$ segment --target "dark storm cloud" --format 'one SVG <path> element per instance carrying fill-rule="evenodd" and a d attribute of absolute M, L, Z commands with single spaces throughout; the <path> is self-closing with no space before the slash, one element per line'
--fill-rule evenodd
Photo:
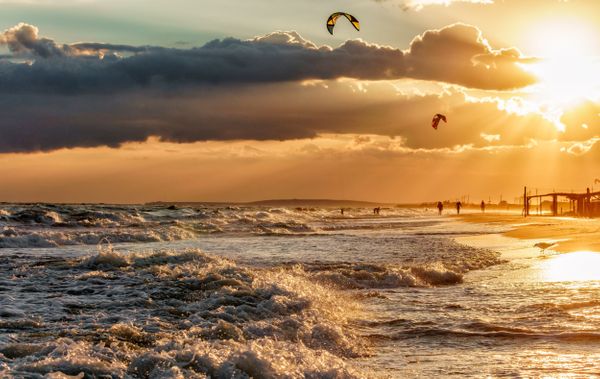
<path fill-rule="evenodd" d="M 457 24 L 438 30 L 427 32 L 413 41 L 408 51 L 372 44 L 359 40 L 347 41 L 337 48 L 318 47 L 293 32 L 278 32 L 251 40 L 226 39 L 212 41 L 199 48 L 177 49 L 146 46 L 142 47 L 96 43 L 59 44 L 50 39 L 39 37 L 36 27 L 25 24 L 20 24 L 0 34 L 0 44 L 4 44 L 18 57 L 31 59 L 27 64 L 3 61 L 0 67 L 0 90 L 63 93 L 106 93 L 151 86 L 173 87 L 220 83 L 229 84 L 283 82 L 316 79 L 326 80 L 344 77 L 366 80 L 378 80 L 408 78 L 442 81 L 480 89 L 507 89 L 525 86 L 534 82 L 534 78 L 515 63 L 523 60 L 517 50 L 510 50 L 510 54 L 491 48 L 483 39 L 479 30 L 472 26 Z M 126 52 L 129 56 L 118 56 Z"/>
<path fill-rule="evenodd" d="M 159 50 L 160 48 L 153 47 L 149 46 L 135 46 L 119 44 L 96 43 L 94 42 L 87 42 L 83 43 L 77 43 L 69 45 L 70 48 L 75 50 L 77 54 L 81 54 L 87 52 L 100 52 L 104 51 L 120 53 L 120 52 L 131 53 L 139 53 L 146 52 L 152 50 Z"/>
<path fill-rule="evenodd" d="M 324 133 L 366 133 L 405 137 L 409 147 L 443 147 L 469 143 L 482 144 L 481 132 L 496 134 L 497 130 L 485 125 L 471 107 L 461 114 L 473 114 L 472 118 L 453 125 L 454 131 L 461 125 L 461 132 L 434 139 L 428 133 L 431 113 L 448 105 L 437 96 L 399 96 L 394 90 L 384 93 L 353 93 L 349 83 L 330 82 L 328 87 L 306 87 L 297 83 L 312 79 L 324 80 L 342 78 L 373 80 L 415 78 L 456 83 L 471 87 L 500 89 L 523 86 L 533 81 L 516 63 L 523 60 L 517 50 L 493 50 L 475 27 L 459 24 L 426 33 L 415 39 L 406 51 L 367 43 L 359 40 L 349 41 L 337 48 L 319 47 L 293 32 L 279 32 L 245 41 L 231 38 L 212 41 L 201 47 L 184 49 L 92 43 L 60 44 L 39 35 L 36 27 L 21 24 L 0 34 L 0 41 L 12 54 L 12 59 L 0 59 L 0 152 L 48 151 L 63 148 L 106 146 L 116 147 L 126 142 L 143 141 L 153 136 L 165 141 L 188 142 L 215 140 L 282 140 L 314 137 Z M 485 106 L 490 119 L 502 113 L 493 104 Z M 465 103 L 464 96 L 453 94 L 453 108 Z M 483 108 L 475 103 L 472 108 Z M 458 121 L 450 111 L 449 116 Z"/>
<path fill-rule="evenodd" d="M 0 108 L 4 111 L 0 125 L 0 152 L 48 151 L 60 148 L 106 146 L 116 147 L 125 142 L 143 141 L 152 136 L 171 142 L 190 142 L 216 140 L 284 140 L 315 137 L 325 133 L 344 133 L 372 134 L 403 137 L 407 147 L 428 149 L 451 147 L 459 145 L 489 146 L 481 133 L 500 136 L 496 144 L 525 144 L 532 138 L 554 139 L 555 127 L 538 116 L 508 115 L 492 103 L 467 103 L 462 93 L 454 92 L 441 97 L 436 95 L 414 96 L 398 95 L 392 86 L 380 84 L 389 89 L 373 88 L 364 93 L 354 92 L 350 83 L 333 83 L 324 86 L 299 86 L 295 84 L 279 84 L 186 90 L 176 95 L 162 96 L 159 91 L 152 92 L 142 91 L 115 96 L 93 95 L 76 97 L 72 96 L 13 95 L 0 97 Z M 449 122 L 435 132 L 430 125 L 433 110 L 441 110 L 448 116 Z M 510 126 L 521 125 L 517 134 Z"/>

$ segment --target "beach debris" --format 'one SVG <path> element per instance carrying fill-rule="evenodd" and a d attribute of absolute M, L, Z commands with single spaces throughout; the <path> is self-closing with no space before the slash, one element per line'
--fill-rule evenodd
<path fill-rule="evenodd" d="M 432 127 L 437 130 L 438 129 L 438 125 L 441 119 L 445 123 L 447 123 L 447 119 L 446 116 L 438 113 L 439 114 L 435 114 L 432 120 Z"/>
<path fill-rule="evenodd" d="M 331 14 L 328 19 L 326 24 L 327 28 L 327 29 L 331 35 L 333 35 L 333 31 L 337 21 L 340 17 L 344 16 L 353 26 L 357 31 L 360 31 L 360 24 L 358 20 L 353 15 L 343 12 L 334 12 L 336 13 Z"/>
<path fill-rule="evenodd" d="M 540 248 L 543 253 L 548 249 L 557 245 L 557 243 L 551 242 L 539 242 L 534 245 L 534 247 Z"/>

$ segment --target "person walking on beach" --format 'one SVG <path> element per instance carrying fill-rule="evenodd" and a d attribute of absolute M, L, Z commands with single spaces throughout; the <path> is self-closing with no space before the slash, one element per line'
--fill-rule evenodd
<path fill-rule="evenodd" d="M 441 216 L 442 215 L 443 207 L 443 203 L 440 201 L 438 201 L 437 206 L 438 210 L 438 214 Z"/>
<path fill-rule="evenodd" d="M 456 201 L 456 206 L 457 214 L 460 215 L 460 210 L 462 206 L 462 204 L 459 200 L 457 203 Z"/>
<path fill-rule="evenodd" d="M 486 206 L 484 201 L 482 199 L 480 206 L 482 213 L 485 213 L 485 208 Z"/>

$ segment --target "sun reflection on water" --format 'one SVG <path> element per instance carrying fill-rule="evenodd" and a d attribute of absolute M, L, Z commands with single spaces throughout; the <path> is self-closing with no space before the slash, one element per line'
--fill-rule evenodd
<path fill-rule="evenodd" d="M 542 263 L 543 277 L 545 281 L 553 282 L 572 281 L 591 281 L 600 280 L 600 253 L 589 251 L 579 251 L 572 253 L 557 255 Z"/>

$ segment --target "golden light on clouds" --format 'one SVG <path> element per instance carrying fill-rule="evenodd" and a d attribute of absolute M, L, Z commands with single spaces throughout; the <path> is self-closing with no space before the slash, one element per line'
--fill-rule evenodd
<path fill-rule="evenodd" d="M 317 138 L 285 141 L 246 141 L 202 142 L 188 144 L 160 142 L 154 138 L 142 143 L 128 143 L 118 149 L 94 148 L 63 149 L 47 153 L 0 155 L 0 175 L 3 179 L 0 197 L 9 201 L 95 202 L 142 202 L 159 200 L 174 201 L 202 200 L 207 201 L 249 201 L 270 198 L 324 198 L 369 199 L 386 202 L 416 202 L 440 199 L 452 200 L 464 195 L 487 194 L 496 196 L 502 193 L 509 199 L 526 180 L 550 188 L 557 178 L 581 186 L 589 177 L 588 168 L 593 169 L 599 152 L 580 155 L 560 151 L 561 145 L 569 149 L 570 143 L 547 142 L 537 145 L 511 146 L 491 135 L 492 145 L 476 147 L 471 145 L 429 149 L 407 147 L 402 138 L 354 134 L 330 135 Z M 555 179 L 539 167 L 553 166 L 562 175 Z M 567 172 L 563 169 L 577 163 L 582 171 Z M 507 178 L 500 184 L 494 180 L 499 177 Z M 479 134 L 477 139 L 488 144 Z M 453 133 L 449 126 L 445 132 Z"/>
<path fill-rule="evenodd" d="M 91 42 L 73 44 L 40 32 L 35 25 L 16 24 L 0 34 L 0 43 L 10 54 L 0 75 L 3 121 L 0 126 L 0 175 L 7 184 L 0 188 L 0 199 L 69 201 L 250 200 L 272 197 L 310 197 L 357 198 L 390 201 L 418 201 L 500 191 L 492 184 L 502 180 L 505 194 L 526 183 L 547 181 L 551 186 L 568 172 L 575 187 L 585 186 L 589 178 L 600 177 L 595 168 L 600 154 L 600 36 L 600 19 L 588 9 L 557 1 L 543 8 L 534 2 L 471 0 L 390 0 L 422 11 L 394 7 L 384 8 L 420 20 L 409 28 L 393 26 L 379 37 L 368 29 L 346 41 L 331 40 L 297 30 L 279 31 L 268 30 L 221 39 L 203 45 L 172 48 Z M 442 112 L 449 120 L 437 130 L 431 129 L 431 117 Z M 534 179 L 531 175 L 549 164 L 557 168 Z M 373 12 L 383 11 L 382 0 L 372 2 Z M 23 65 L 19 59 L 31 59 L 30 66 Z M 415 188 L 403 186 L 408 177 Z M 392 42 L 387 36 L 403 34 Z M 66 76 L 64 67 L 74 68 Z"/>

